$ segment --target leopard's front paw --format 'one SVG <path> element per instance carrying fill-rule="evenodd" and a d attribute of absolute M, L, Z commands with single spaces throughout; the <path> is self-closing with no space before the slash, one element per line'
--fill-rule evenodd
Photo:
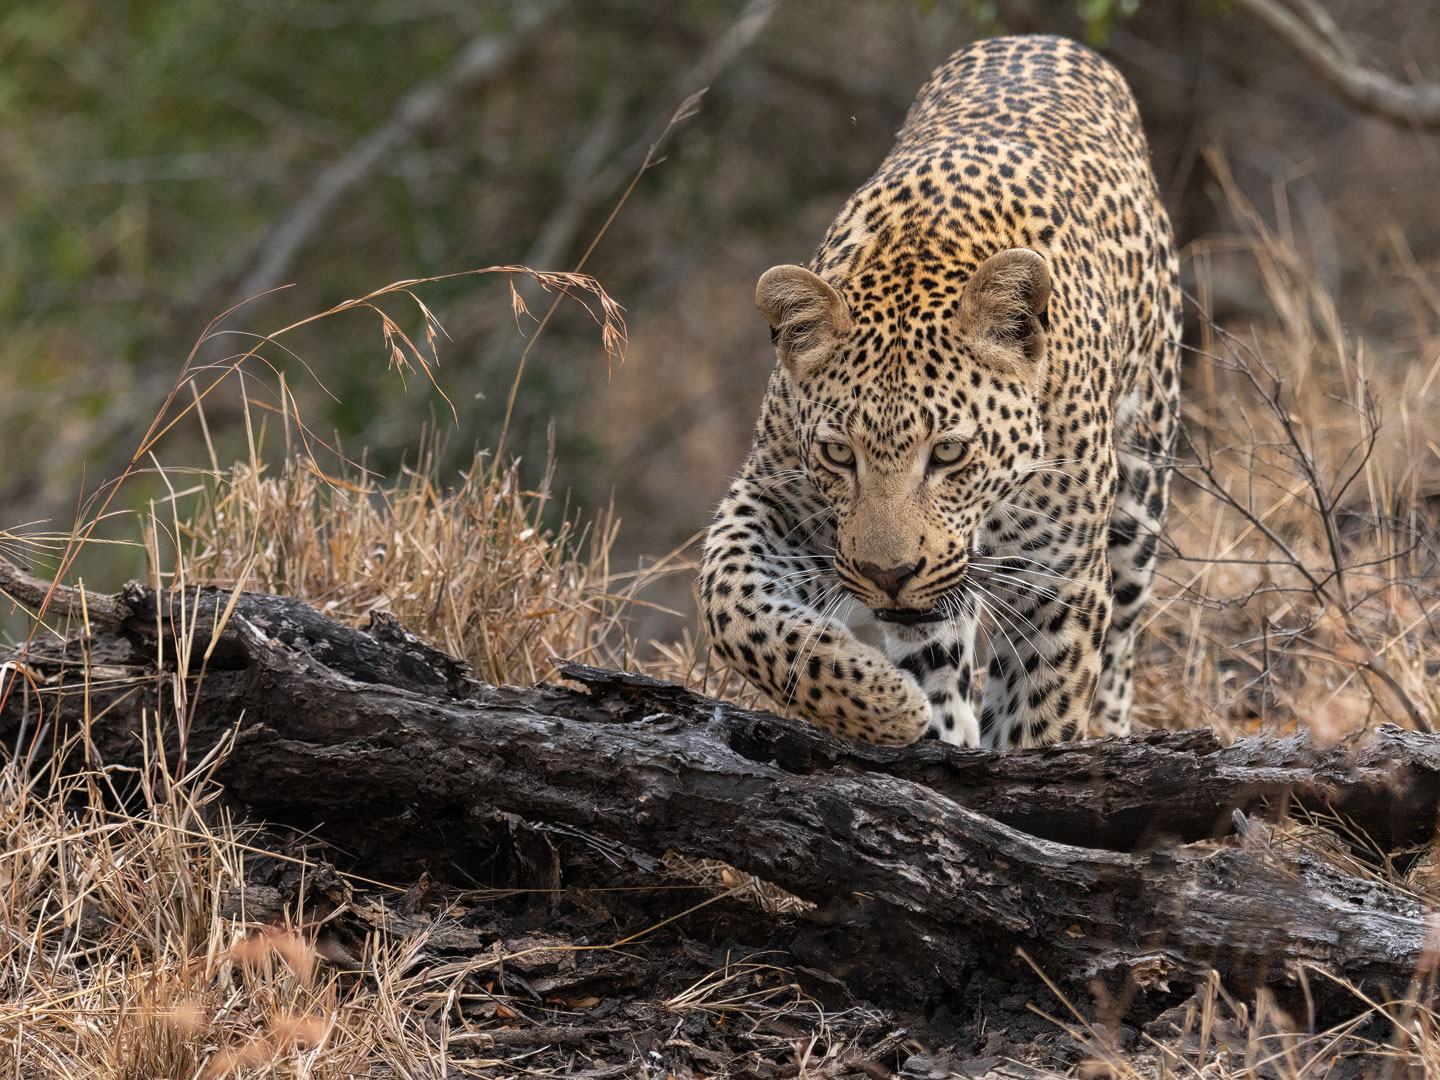
<path fill-rule="evenodd" d="M 877 707 L 873 726 L 866 729 L 864 740 L 883 745 L 910 745 L 925 735 L 932 723 L 932 707 L 922 687 L 911 675 L 897 668 L 894 675 L 894 685 L 881 692 L 884 707 Z"/>
<path fill-rule="evenodd" d="M 831 686 L 832 693 L 810 698 L 802 712 L 809 721 L 842 737 L 880 745 L 908 745 L 920 739 L 928 730 L 932 720 L 931 705 L 919 683 L 908 673 L 894 666 L 880 654 L 866 650 L 871 654 L 847 673 L 844 682 Z M 844 669 L 836 665 L 837 675 Z"/>

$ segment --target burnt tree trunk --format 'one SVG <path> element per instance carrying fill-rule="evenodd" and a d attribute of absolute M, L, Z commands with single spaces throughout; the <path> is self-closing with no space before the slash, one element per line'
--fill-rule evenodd
<path fill-rule="evenodd" d="M 800 722 L 741 709 L 647 678 L 565 664 L 561 672 L 587 689 L 491 687 L 471 681 L 459 662 L 417 641 L 386 617 L 362 631 L 340 626 L 295 600 L 242 594 L 193 689 L 185 751 L 191 766 L 218 743 L 234 738 L 217 774 L 232 796 L 259 817 L 307 828 L 315 825 L 370 870 L 391 874 L 476 859 L 475 838 L 490 835 L 497 811 L 545 825 L 575 829 L 655 856 L 668 851 L 720 859 L 818 905 L 797 920 L 791 944 L 798 956 L 918 1008 L 963 988 L 974 973 L 1013 969 L 1019 948 L 1058 980 L 1142 991 L 1189 985 L 1215 969 L 1233 989 L 1294 985 L 1299 968 L 1313 964 L 1368 987 L 1404 991 L 1420 963 L 1428 926 L 1423 905 L 1305 854 L 1279 855 L 1265 841 L 1265 825 L 1250 825 L 1239 843 L 1182 845 L 1227 833 L 1234 819 L 1290 803 L 1345 815 L 1386 845 L 1413 843 L 1432 834 L 1440 785 L 1438 740 L 1387 727 L 1360 750 L 1317 747 L 1305 739 L 1252 738 L 1223 748 L 1209 732 L 1166 733 L 1008 753 L 960 750 L 937 743 L 894 749 L 845 744 Z M 32 648 L 4 693 L 0 736 L 18 750 L 45 744 L 54 724 L 75 724 L 80 714 L 79 660 L 153 676 L 157 657 L 174 658 L 176 626 L 195 627 L 191 671 L 196 671 L 230 595 L 202 590 L 181 598 L 133 586 L 117 597 L 89 597 L 92 636 Z M 139 763 L 141 714 L 174 715 L 158 678 L 91 692 L 90 753 L 108 763 Z M 27 599 L 12 567 L 6 591 Z"/>

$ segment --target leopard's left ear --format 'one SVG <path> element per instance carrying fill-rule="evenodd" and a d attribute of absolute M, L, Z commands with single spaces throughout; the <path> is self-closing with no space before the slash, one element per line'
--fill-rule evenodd
<path fill-rule="evenodd" d="M 796 265 L 780 265 L 767 270 L 757 282 L 756 304 L 769 323 L 778 358 L 796 381 L 807 378 L 820 368 L 836 346 L 852 329 L 853 321 L 847 304 L 834 287 L 812 271 Z"/>
<path fill-rule="evenodd" d="M 1020 350 L 1026 359 L 1035 362 L 1043 356 L 1048 325 L 1047 310 L 1052 280 L 1047 260 L 1036 251 L 1024 248 L 1013 248 L 998 253 L 985 260 L 964 287 L 961 299 L 961 319 L 969 334 L 995 345 Z"/>

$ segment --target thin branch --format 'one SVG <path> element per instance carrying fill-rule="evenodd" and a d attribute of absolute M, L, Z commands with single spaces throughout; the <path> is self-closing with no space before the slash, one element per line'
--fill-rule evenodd
<path fill-rule="evenodd" d="M 308 191 L 260 243 L 255 265 L 234 294 L 237 304 L 279 286 L 292 261 L 324 223 L 341 199 L 391 159 L 399 148 L 450 110 L 460 96 L 497 74 L 534 36 L 544 23 L 559 10 L 565 0 L 531 0 L 517 5 L 514 24 L 506 35 L 480 34 L 468 41 L 448 70 L 437 79 L 412 88 L 397 103 L 389 119 L 362 138 L 318 176 Z"/>
<path fill-rule="evenodd" d="M 1401 82 L 1380 71 L 1362 65 L 1340 35 L 1333 22 L 1315 2 L 1285 5 L 1275 0 L 1235 0 L 1235 6 L 1257 19 L 1301 59 L 1313 75 L 1349 106 L 1401 125 L 1430 130 L 1440 130 L 1440 84 L 1426 83 L 1414 85 Z M 1308 19 L 1296 14 L 1296 7 L 1306 12 Z"/>
<path fill-rule="evenodd" d="M 34 577 L 0 556 L 0 594 L 19 605 L 39 611 L 79 618 L 88 615 L 89 619 L 119 626 L 127 614 L 112 596 L 98 593 L 83 593 L 80 589 Z"/>
<path fill-rule="evenodd" d="M 781 0 L 750 0 L 734 21 L 674 83 L 660 99 L 665 103 L 661 112 L 647 120 L 641 133 L 603 169 L 598 165 L 614 141 L 614 123 L 608 107 L 603 107 L 595 128 L 578 149 L 566 174 L 564 197 L 542 227 L 527 257 L 528 265 L 547 266 L 561 258 L 570 247 L 590 207 L 619 189 L 647 156 L 653 154 L 660 137 L 655 132 L 667 132 L 673 124 L 674 101 L 686 101 L 707 88 L 735 62 L 762 32 L 778 7 Z"/>
<path fill-rule="evenodd" d="M 570 246 L 596 196 L 594 181 L 603 159 L 613 151 L 624 106 L 618 93 L 610 93 L 599 109 L 596 121 L 574 154 L 565 172 L 563 193 L 554 211 L 548 216 L 524 258 L 525 264 L 540 267 L 557 265 Z"/>
<path fill-rule="evenodd" d="M 1357 52 L 1319 0 L 1283 0 L 1284 5 L 1290 9 L 1297 17 L 1306 22 L 1348 63 L 1359 65 L 1361 61 Z"/>

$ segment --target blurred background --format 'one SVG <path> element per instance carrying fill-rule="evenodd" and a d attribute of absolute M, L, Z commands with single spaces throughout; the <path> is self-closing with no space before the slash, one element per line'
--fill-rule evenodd
<path fill-rule="evenodd" d="M 1238 203 L 1219 194 L 1217 162 L 1247 205 L 1300 254 L 1354 336 L 1373 336 L 1370 365 L 1430 365 L 1436 358 L 1413 308 L 1439 304 L 1412 283 L 1440 281 L 1440 136 L 1344 105 L 1242 5 L 1196 0 L 237 0 L 226 2 L 52 0 L 0 8 L 0 529 L 70 528 L 80 496 L 125 466 L 194 343 L 212 318 L 252 296 L 222 327 L 261 335 L 393 281 L 514 263 L 557 272 L 584 265 L 624 307 L 629 339 L 624 365 L 610 367 L 597 326 L 578 306 L 563 304 L 527 358 L 505 446 L 537 478 L 553 450 L 555 486 L 581 508 L 618 510 L 617 569 L 669 551 L 697 533 L 744 454 L 773 354 L 752 297 L 755 278 L 770 264 L 805 260 L 844 199 L 880 162 L 925 76 L 958 45 L 1007 30 L 1086 38 L 1126 74 L 1141 104 L 1161 185 L 1187 253 L 1187 274 L 1216 321 L 1238 326 L 1267 306 L 1254 260 L 1228 257 Z M 422 431 L 438 429 L 455 470 L 498 440 L 511 385 L 534 321 L 517 315 L 501 275 L 429 283 L 416 292 L 443 326 L 436 377 L 455 413 L 424 377 L 396 375 L 376 316 L 355 311 L 286 337 L 298 360 L 270 351 L 309 426 L 385 477 L 416 456 Z M 1433 3 L 1407 0 L 1323 0 L 1355 60 L 1404 82 L 1440 79 L 1440 18 Z M 247 451 L 239 393 L 207 402 L 208 434 L 221 468 Z M 89 551 L 89 584 L 108 589 L 143 570 L 141 550 Z M 205 434 L 192 422 L 176 428 L 156 451 L 166 466 L 209 465 Z M 404 296 L 383 301 L 400 327 L 423 338 L 421 314 Z M 127 506 L 160 491 L 157 478 L 138 476 Z M 519 295 L 539 315 L 550 298 L 520 282 Z M 689 115 L 665 130 L 682 101 L 705 87 Z M 689 584 L 679 580 L 661 599 L 683 607 Z M 254 385 L 251 396 L 277 404 L 275 386 Z M 663 131 L 657 160 L 636 174 Z"/>

